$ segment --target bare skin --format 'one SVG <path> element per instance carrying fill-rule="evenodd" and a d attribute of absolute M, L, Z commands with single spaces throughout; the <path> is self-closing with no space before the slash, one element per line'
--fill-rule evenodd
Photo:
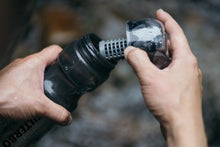
<path fill-rule="evenodd" d="M 58 56 L 62 49 L 58 46 L 53 45 L 53 46 L 48 47 L 38 53 L 28 56 L 23 59 L 18 59 L 13 62 L 0 71 L 0 94 L 1 92 L 0 101 L 0 117 L 6 119 L 17 119 L 15 120 L 29 118 L 36 116 L 41 116 L 49 118 L 62 125 L 66 125 L 71 124 L 72 118 L 69 112 L 63 107 L 55 103 L 45 96 L 43 86 L 44 73 L 45 67 L 54 62 Z"/>
<path fill-rule="evenodd" d="M 204 128 L 202 112 L 202 73 L 198 66 L 198 63 L 196 58 L 191 51 L 187 40 L 182 29 L 172 17 L 161 9 L 156 12 L 156 18 L 164 23 L 166 30 L 170 37 L 168 44 L 168 47 L 172 54 L 172 61 L 170 65 L 162 70 L 158 69 L 155 65 L 153 65 L 144 51 L 133 47 L 128 47 L 125 51 L 125 56 L 128 62 L 134 69 L 138 77 L 142 90 L 142 94 L 147 106 L 153 114 L 160 122 L 164 131 L 167 141 L 169 147 L 207 147 L 207 141 Z"/>
<path fill-rule="evenodd" d="M 181 28 L 169 14 L 159 9 L 156 14 L 157 19 L 161 20 L 165 24 L 165 28 L 171 38 L 168 43 L 169 49 L 172 53 L 172 61 L 169 66 L 162 70 L 159 69 L 151 63 L 146 53 L 139 49 L 132 47 L 128 47 L 125 51 L 125 56 L 128 62 L 136 72 L 139 79 L 144 99 L 146 104 L 153 114 L 159 121 L 164 129 L 168 147 L 207 147 L 207 141 L 204 128 L 202 113 L 202 74 L 198 66 L 197 60 L 191 51 L 186 38 Z M 62 49 L 57 46 L 51 46 L 38 53 L 28 56 L 23 59 L 18 59 L 13 62 L 0 71 L 0 117 L 6 119 L 23 119 L 38 116 L 43 116 L 51 119 L 60 124 L 65 125 L 70 124 L 72 120 L 70 113 L 66 109 L 52 101 L 44 95 L 43 80 L 45 67 L 55 61 Z"/>

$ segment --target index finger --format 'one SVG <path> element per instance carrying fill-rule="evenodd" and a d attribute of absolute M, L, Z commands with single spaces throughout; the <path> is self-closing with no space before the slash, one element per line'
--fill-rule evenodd
<path fill-rule="evenodd" d="M 185 55 L 185 53 L 189 53 L 191 52 L 190 48 L 188 44 L 188 42 L 185 35 L 183 31 L 176 21 L 166 12 L 161 9 L 157 11 L 156 14 L 157 19 L 163 22 L 165 26 L 165 30 L 166 30 L 170 37 L 170 40 L 171 50 L 173 53 L 173 59 L 174 59 L 178 56 Z"/>

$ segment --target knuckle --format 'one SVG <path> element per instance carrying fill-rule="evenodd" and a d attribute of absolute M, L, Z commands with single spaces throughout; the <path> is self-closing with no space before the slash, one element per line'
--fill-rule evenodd
<path fill-rule="evenodd" d="M 192 62 L 194 65 L 198 65 L 198 61 L 196 57 L 193 57 Z"/>
<path fill-rule="evenodd" d="M 203 77 L 203 73 L 202 73 L 201 69 L 198 69 L 199 77 L 203 78 L 201 77 Z"/>
<path fill-rule="evenodd" d="M 13 61 L 15 62 L 19 62 L 23 59 L 22 58 L 18 58 Z"/>
<path fill-rule="evenodd" d="M 17 58 L 19 59 L 15 59 L 12 63 L 9 64 L 12 65 L 17 66 L 22 64 L 22 62 L 20 58 Z"/>
<path fill-rule="evenodd" d="M 127 57 L 128 61 L 134 60 L 139 58 L 138 57 L 144 53 L 146 53 L 142 50 L 138 49 L 133 49 L 135 50 L 131 50 L 128 54 Z"/>
<path fill-rule="evenodd" d="M 22 58 L 18 58 L 14 60 L 11 64 L 18 65 L 22 63 Z"/>
<path fill-rule="evenodd" d="M 36 53 L 37 54 L 35 54 L 28 56 L 27 60 L 26 61 L 27 67 L 34 68 L 39 67 L 37 66 L 43 65 L 43 61 L 41 56 L 40 55 Z"/>
<path fill-rule="evenodd" d="M 190 57 L 189 61 L 193 67 L 198 67 L 198 62 L 197 58 L 193 55 L 194 56 Z"/>
<path fill-rule="evenodd" d="M 37 59 L 36 61 L 37 55 L 38 54 L 33 54 L 31 55 L 30 55 L 24 58 L 24 62 L 28 64 L 32 63 L 30 64 L 32 64 L 36 63 Z"/>

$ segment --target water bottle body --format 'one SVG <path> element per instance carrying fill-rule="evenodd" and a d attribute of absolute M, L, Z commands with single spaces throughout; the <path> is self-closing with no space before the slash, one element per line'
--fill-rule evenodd
<path fill-rule="evenodd" d="M 104 82 L 109 76 L 110 71 L 113 69 L 116 63 L 112 63 L 108 61 L 99 54 L 98 48 L 98 44 L 101 39 L 94 34 L 86 34 L 82 39 L 74 41 L 66 48 L 62 51 L 57 60 L 54 64 L 46 68 L 44 76 L 44 89 L 45 95 L 53 101 L 61 105 L 71 112 L 76 109 L 78 100 L 80 96 L 89 91 L 91 91 Z M 46 118 L 37 117 L 32 119 L 24 121 L 0 121 L 0 147 L 24 147 L 29 145 L 35 142 L 51 129 L 55 124 L 53 121 Z"/>

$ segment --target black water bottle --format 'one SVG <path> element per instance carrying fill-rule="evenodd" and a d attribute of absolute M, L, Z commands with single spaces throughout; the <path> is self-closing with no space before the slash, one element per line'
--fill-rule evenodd
<path fill-rule="evenodd" d="M 44 79 L 44 89 L 45 95 L 53 101 L 65 107 L 68 111 L 72 112 L 76 108 L 79 97 L 85 93 L 93 90 L 105 81 L 109 76 L 109 74 L 119 59 L 124 59 L 124 49 L 129 45 L 139 47 L 147 52 L 152 62 L 159 68 L 164 68 L 169 65 L 170 61 L 171 61 L 168 55 L 168 51 L 166 45 L 165 31 L 162 23 L 154 19 L 142 19 L 144 20 L 132 21 L 127 21 L 127 38 L 107 41 L 104 41 L 94 34 L 87 34 L 82 39 L 74 41 L 61 52 L 56 62 L 52 65 L 46 68 Z M 24 121 L 17 122 L 7 121 L 0 121 L 0 147 L 24 147 L 33 143 L 43 136 L 44 134 L 54 126 L 54 122 L 46 118 L 36 117 L 36 118 Z"/>
<path fill-rule="evenodd" d="M 82 39 L 74 41 L 67 47 L 61 52 L 56 62 L 52 65 L 46 68 L 45 72 L 44 81 L 44 91 L 46 96 L 55 102 L 65 107 L 68 111 L 72 112 L 76 108 L 79 97 L 85 93 L 93 90 L 98 86 L 104 82 L 109 76 L 109 74 L 114 67 L 116 63 L 108 60 L 101 56 L 99 52 L 99 42 L 102 40 L 94 34 L 86 34 Z M 54 126 L 54 122 L 46 118 L 37 117 L 32 119 L 24 121 L 15 122 L 11 121 L 0 121 L 0 147 L 24 147 L 29 145 L 35 142 Z"/>

